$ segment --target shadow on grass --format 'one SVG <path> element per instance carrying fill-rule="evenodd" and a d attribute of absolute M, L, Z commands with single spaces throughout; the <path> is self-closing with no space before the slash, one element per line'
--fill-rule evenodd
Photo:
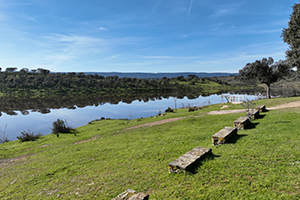
<path fill-rule="evenodd" d="M 266 115 L 267 114 L 263 115 L 260 114 L 257 118 L 258 119 L 263 119 Z"/>
<path fill-rule="evenodd" d="M 256 122 L 258 123 L 251 123 L 246 126 L 245 129 L 252 129 L 256 128 L 256 126 L 260 123 Z"/>
<path fill-rule="evenodd" d="M 69 134 L 73 134 L 74 136 L 78 136 L 77 135 L 79 132 L 74 129 L 72 129 L 68 132 L 66 132 L 60 133 L 62 132 L 56 133 L 51 133 L 57 136 L 58 137 L 61 135 Z"/>
<path fill-rule="evenodd" d="M 239 134 L 237 135 L 236 135 L 230 138 L 231 139 L 227 142 L 225 143 L 232 144 L 236 143 L 239 139 L 244 137 L 248 135 L 246 134 Z"/>
<path fill-rule="evenodd" d="M 201 167 L 203 162 L 209 161 L 215 159 L 216 157 L 220 157 L 220 155 L 215 155 L 212 153 L 211 153 L 206 156 L 204 157 L 206 158 L 201 159 L 194 164 L 189 167 L 187 174 L 197 174 L 200 170 L 201 172 Z"/>

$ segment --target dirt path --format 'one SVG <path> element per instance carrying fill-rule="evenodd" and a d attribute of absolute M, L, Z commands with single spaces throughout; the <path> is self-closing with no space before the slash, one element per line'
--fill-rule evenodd
<path fill-rule="evenodd" d="M 297 102 L 292 102 L 285 104 L 280 105 L 273 107 L 267 108 L 268 110 L 272 110 L 284 108 L 299 107 L 300 107 L 300 101 L 295 101 Z"/>
<path fill-rule="evenodd" d="M 300 107 L 300 101 L 295 101 L 297 102 L 291 102 L 286 104 L 282 104 L 277 106 L 267 108 L 268 110 L 272 110 L 284 108 L 299 107 Z M 243 109 L 239 109 L 237 110 L 224 110 L 212 111 L 208 112 L 208 115 L 218 115 L 225 114 L 236 113 L 245 112 L 245 110 Z"/>
<path fill-rule="evenodd" d="M 186 118 L 187 117 L 180 117 L 176 118 L 166 119 L 163 120 L 152 122 L 135 126 L 124 129 L 127 130 L 143 127 L 148 126 L 150 127 L 156 125 L 162 124 L 179 120 Z M 235 110 L 224 110 L 212 111 L 208 112 L 208 115 L 220 115 L 225 114 L 238 113 L 245 112 L 245 110 L 243 109 L 237 109 Z M 274 107 L 270 107 L 266 109 L 271 110 L 272 110 L 284 108 L 296 107 L 300 107 L 300 101 L 295 101 L 297 102 L 293 102 L 276 106 Z M 197 116 L 192 116 L 195 117 Z"/>
<path fill-rule="evenodd" d="M 148 126 L 152 126 L 166 123 L 180 120 L 185 118 L 187 117 L 176 117 L 178 118 L 173 118 L 161 120 L 159 121 L 151 122 L 135 126 L 124 129 L 127 130 L 143 127 Z"/>

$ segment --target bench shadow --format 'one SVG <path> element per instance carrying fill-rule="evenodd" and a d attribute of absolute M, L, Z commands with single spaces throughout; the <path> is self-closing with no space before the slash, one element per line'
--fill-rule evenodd
<path fill-rule="evenodd" d="M 215 159 L 216 157 L 220 157 L 220 155 L 216 155 L 212 153 L 209 154 L 195 163 L 196 164 L 191 165 L 186 173 L 189 174 L 197 174 L 200 169 L 199 169 L 202 165 L 202 163 L 207 161 Z"/>
<path fill-rule="evenodd" d="M 251 123 L 247 125 L 244 129 L 252 129 L 256 128 L 256 126 L 260 123 L 258 122 L 256 123 Z"/>
<path fill-rule="evenodd" d="M 246 134 L 238 134 L 230 138 L 230 140 L 229 140 L 225 143 L 232 144 L 236 143 L 239 139 L 249 135 Z"/>
<path fill-rule="evenodd" d="M 263 119 L 266 115 L 267 114 L 262 115 L 261 113 L 257 118 L 258 119 Z"/>

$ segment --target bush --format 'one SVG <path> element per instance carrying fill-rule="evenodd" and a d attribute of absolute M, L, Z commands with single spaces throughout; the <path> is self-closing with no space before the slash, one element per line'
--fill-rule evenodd
<path fill-rule="evenodd" d="M 52 127 L 52 132 L 53 134 L 57 134 L 58 137 L 59 135 L 59 133 L 69 133 L 74 129 L 67 125 L 66 119 L 65 121 L 64 121 L 60 119 L 57 119 L 57 121 L 55 121 L 52 123 L 53 129 Z"/>
<path fill-rule="evenodd" d="M 7 136 L 6 133 L 6 129 L 7 125 L 4 130 L 3 132 L 0 128 L 0 144 L 7 142 L 9 142 L 10 141 Z"/>
<path fill-rule="evenodd" d="M 196 107 L 189 107 L 189 111 L 187 112 L 191 112 L 196 111 L 200 108 Z"/>
<path fill-rule="evenodd" d="M 30 141 L 34 141 L 38 139 L 39 139 L 40 135 L 41 137 L 42 135 L 43 134 L 39 133 L 35 135 L 34 134 L 32 131 L 31 133 L 29 129 L 26 133 L 26 131 L 21 132 L 21 135 L 19 136 L 17 136 L 17 140 L 18 138 L 21 142 Z"/>
<path fill-rule="evenodd" d="M 169 106 L 168 109 L 165 110 L 165 112 L 174 112 L 174 109 L 171 109 Z"/>

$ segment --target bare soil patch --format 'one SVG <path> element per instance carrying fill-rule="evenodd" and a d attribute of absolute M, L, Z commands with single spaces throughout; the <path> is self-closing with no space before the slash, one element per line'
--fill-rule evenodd
<path fill-rule="evenodd" d="M 135 126 L 127 128 L 124 130 L 128 130 L 147 126 L 152 126 L 166 123 L 175 121 L 180 120 L 185 118 L 187 117 L 176 117 L 178 118 L 173 118 L 161 120 L 159 121 L 151 122 Z"/>
<path fill-rule="evenodd" d="M 286 108 L 296 107 L 300 107 L 300 101 L 295 101 L 297 102 L 291 102 L 286 104 L 282 104 L 277 106 L 267 108 L 268 110 L 272 110 Z"/>
<path fill-rule="evenodd" d="M 147 126 L 151 127 L 152 126 L 166 123 L 171 122 L 172 122 L 186 118 L 187 117 L 180 117 L 176 118 L 166 119 L 163 120 L 152 122 L 135 126 L 124 129 L 127 130 L 143 127 Z M 208 112 L 208 115 L 220 115 L 225 114 L 238 113 L 245 112 L 245 110 L 243 109 L 237 109 L 235 110 L 224 110 L 212 111 Z M 300 101 L 296 101 L 298 102 L 293 102 L 276 106 L 267 108 L 269 110 L 280 109 L 285 108 L 296 107 L 300 107 Z M 222 109 L 226 108 L 226 106 L 224 106 L 220 109 Z M 193 117 L 195 117 L 194 115 Z"/>
<path fill-rule="evenodd" d="M 296 107 L 300 107 L 300 101 L 295 101 L 297 102 L 292 102 L 284 104 L 282 104 L 277 106 L 266 108 L 268 110 L 272 110 L 286 108 Z M 218 115 L 225 114 L 236 113 L 245 112 L 245 110 L 243 109 L 238 109 L 234 110 L 221 110 L 208 112 L 208 115 Z"/>

